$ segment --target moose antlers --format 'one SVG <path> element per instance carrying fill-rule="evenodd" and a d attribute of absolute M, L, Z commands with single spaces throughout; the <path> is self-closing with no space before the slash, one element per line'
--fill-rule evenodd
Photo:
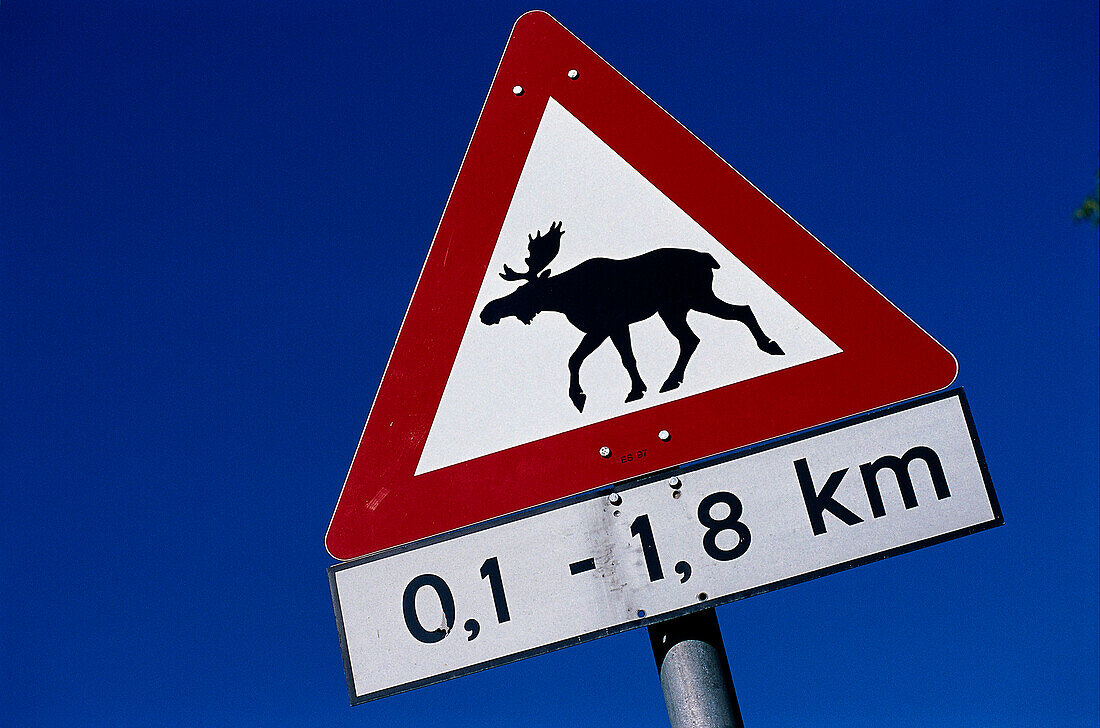
<path fill-rule="evenodd" d="M 553 222 L 545 236 L 538 230 L 533 238 L 529 233 L 529 254 L 525 261 L 528 267 L 527 272 L 518 272 L 513 270 L 505 264 L 503 273 L 498 274 L 505 280 L 534 280 L 543 269 L 552 261 L 559 251 L 562 232 L 562 221 Z"/>

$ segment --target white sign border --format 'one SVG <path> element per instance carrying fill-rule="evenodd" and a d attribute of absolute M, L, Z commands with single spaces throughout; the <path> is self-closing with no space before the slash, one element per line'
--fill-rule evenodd
<path fill-rule="evenodd" d="M 593 640 L 661 622 L 704 609 L 711 608 L 885 559 L 1003 525 L 1004 519 L 995 493 L 967 399 L 960 386 L 753 445 L 639 477 L 610 484 L 560 500 L 378 552 L 330 566 L 327 570 L 351 706 L 357 705 Z M 592 499 L 604 498 L 613 491 L 619 493 L 676 475 L 681 475 L 805 440 L 831 432 L 950 398 L 958 398 L 994 518 L 981 523 L 738 592 L 708 599 L 667 613 L 640 618 L 549 644 L 503 656 L 363 695 L 356 695 L 349 648 L 337 589 L 336 572 L 452 539 Z"/>

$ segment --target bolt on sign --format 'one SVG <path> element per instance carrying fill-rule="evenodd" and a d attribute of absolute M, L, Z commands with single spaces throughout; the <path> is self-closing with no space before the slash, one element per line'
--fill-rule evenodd
<path fill-rule="evenodd" d="M 861 416 L 950 386 L 958 368 L 952 355 L 668 114 L 548 15 L 532 11 L 516 21 L 402 325 L 328 530 L 326 544 L 333 557 L 350 561 L 329 570 L 353 704 L 739 598 L 999 524 L 1001 518 L 961 390 Z M 809 434 L 804 431 L 856 415 L 856 419 Z"/>

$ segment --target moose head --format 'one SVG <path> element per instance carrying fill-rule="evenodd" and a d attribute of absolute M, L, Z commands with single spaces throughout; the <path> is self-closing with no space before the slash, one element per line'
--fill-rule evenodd
<path fill-rule="evenodd" d="M 506 281 L 525 281 L 522 285 L 510 294 L 487 304 L 480 315 L 483 324 L 494 325 L 507 316 L 515 316 L 526 324 L 530 324 L 535 315 L 544 310 L 543 301 L 549 285 L 550 272 L 546 267 L 555 257 L 559 251 L 562 232 L 562 221 L 552 223 L 546 234 L 537 231 L 535 237 L 529 234 L 528 255 L 526 259 L 527 271 L 518 272 L 505 265 L 503 271 L 499 275 Z"/>

